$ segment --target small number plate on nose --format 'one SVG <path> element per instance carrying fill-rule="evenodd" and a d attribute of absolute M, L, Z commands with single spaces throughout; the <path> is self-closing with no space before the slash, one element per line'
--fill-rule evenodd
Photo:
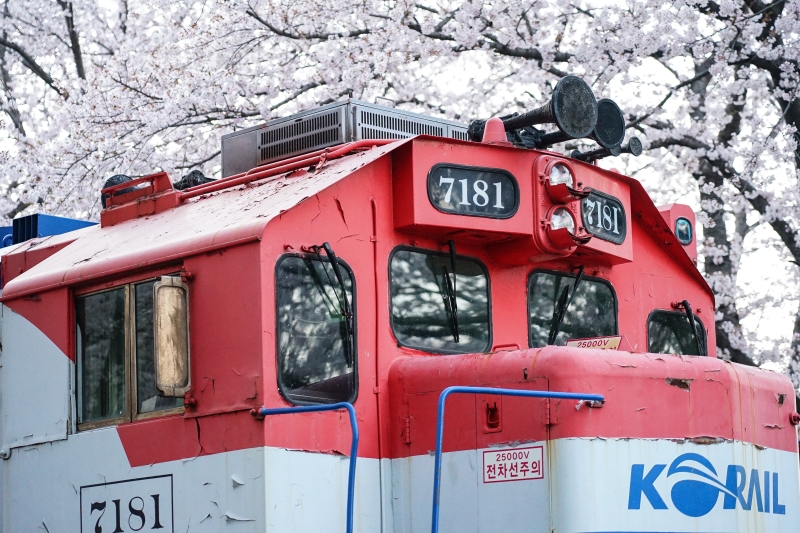
<path fill-rule="evenodd" d="M 582 224 L 587 232 L 596 237 L 617 244 L 622 244 L 625 240 L 627 232 L 626 217 L 623 204 L 620 200 L 610 195 L 594 190 L 581 203 Z"/>
<path fill-rule="evenodd" d="M 152 477 L 124 480 L 80 487 L 81 533 L 124 533 L 155 530 L 159 533 L 173 533 L 173 495 L 172 474 Z"/>
<path fill-rule="evenodd" d="M 437 164 L 428 172 L 427 189 L 430 202 L 437 209 L 445 213 L 503 219 L 513 216 L 517 211 L 519 204 L 519 191 L 516 179 L 506 170 L 489 168 L 471 167 L 449 164 Z"/>

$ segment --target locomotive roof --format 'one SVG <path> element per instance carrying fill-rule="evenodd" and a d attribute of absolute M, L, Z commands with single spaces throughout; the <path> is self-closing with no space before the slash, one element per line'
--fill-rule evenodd
<path fill-rule="evenodd" d="M 361 168 L 414 139 L 410 138 L 327 161 L 323 167 L 312 172 L 300 170 L 189 199 L 175 207 L 159 213 L 118 223 L 109 227 L 93 226 L 59 236 L 37 239 L 3 250 L 2 255 L 23 252 L 39 247 L 57 246 L 63 248 L 10 281 L 3 288 L 1 297 L 5 300 L 160 264 L 199 253 L 203 253 L 261 239 L 268 223 L 283 213 Z M 632 178 L 614 172 L 613 177 L 630 185 L 632 207 L 639 220 L 662 237 L 655 240 L 712 295 L 711 289 L 684 250 L 639 182 Z M 448 139 L 448 142 L 469 144 L 468 142 Z"/>

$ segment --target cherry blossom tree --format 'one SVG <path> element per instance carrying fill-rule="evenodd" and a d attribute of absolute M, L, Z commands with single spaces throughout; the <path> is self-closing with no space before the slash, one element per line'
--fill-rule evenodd
<path fill-rule="evenodd" d="M 721 356 L 744 364 L 781 364 L 800 389 L 800 277 L 793 266 L 800 266 L 800 189 L 798 64 L 800 27 L 800 0 L 756 1 L 577 0 L 571 3 L 553 0 L 200 0 L 133 2 L 118 0 L 77 3 L 59 0 L 3 0 L 0 36 L 4 157 L 0 161 L 1 212 L 9 218 L 36 210 L 95 219 L 99 214 L 98 188 L 112 174 L 140 175 L 163 169 L 176 178 L 194 168 L 213 176 L 219 172 L 219 136 L 233 130 L 352 95 L 361 99 L 389 98 L 400 107 L 463 121 L 530 109 L 546 102 L 558 79 L 570 73 L 587 79 L 598 95 L 614 98 L 627 113 L 629 133 L 643 138 L 647 154 L 637 160 L 626 156 L 604 162 L 640 179 L 658 202 L 691 202 L 704 226 L 700 265 L 717 297 L 716 333 Z M 779 289 L 763 295 L 739 278 L 743 257 L 769 249 L 780 259 L 783 271 L 765 275 L 766 283 L 780 283 Z M 795 316 L 793 331 L 767 341 L 757 327 L 743 325 L 766 308 Z M 556 149 L 590 146 L 582 139 Z"/>

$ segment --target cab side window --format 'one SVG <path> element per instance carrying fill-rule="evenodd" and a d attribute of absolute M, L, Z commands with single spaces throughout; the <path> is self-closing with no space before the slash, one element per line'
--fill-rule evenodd
<path fill-rule="evenodd" d="M 563 346 L 570 339 L 617 335 L 617 307 L 616 296 L 610 283 L 602 279 L 583 276 L 566 311 L 554 344 Z M 530 275 L 528 286 L 529 326 L 529 344 L 531 348 L 546 346 L 554 323 L 554 313 L 564 290 L 569 296 L 574 287 L 575 274 L 553 271 L 537 270 Z"/>
<path fill-rule="evenodd" d="M 96 293 L 78 296 L 75 301 L 76 331 L 77 399 L 79 430 L 129 421 L 150 414 L 183 409 L 183 400 L 179 397 L 163 397 L 156 388 L 154 352 L 154 287 L 158 280 L 154 279 Z"/>
<path fill-rule="evenodd" d="M 648 352 L 653 353 L 684 355 L 701 355 L 691 326 L 686 313 L 662 310 L 654 310 L 648 318 Z M 695 322 L 700 342 L 704 348 L 706 345 L 706 333 L 702 322 L 695 316 Z"/>
<path fill-rule="evenodd" d="M 351 402 L 356 398 L 357 386 L 355 332 L 355 290 L 353 274 L 344 262 L 337 260 L 343 287 L 330 261 L 322 257 L 288 255 L 281 258 L 276 266 L 277 346 L 279 388 L 286 399 L 297 404 Z"/>

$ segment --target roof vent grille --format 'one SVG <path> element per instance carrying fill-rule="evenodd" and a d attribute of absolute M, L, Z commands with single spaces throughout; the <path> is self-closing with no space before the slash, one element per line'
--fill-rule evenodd
<path fill-rule="evenodd" d="M 465 140 L 469 140 L 466 130 L 457 130 L 453 129 L 452 131 L 451 129 L 451 138 L 467 141 Z"/>
<path fill-rule="evenodd" d="M 366 124 L 390 131 L 394 136 L 374 137 L 377 138 L 405 138 L 411 135 L 427 135 L 444 136 L 445 128 L 416 120 L 410 120 L 405 118 L 401 118 L 384 113 L 379 113 L 360 110 L 360 125 Z M 366 136 L 366 132 L 377 132 L 378 130 L 363 128 L 364 138 L 373 138 Z M 410 135 L 402 135 L 402 132 Z"/>
<path fill-rule="evenodd" d="M 346 100 L 284 118 L 273 120 L 265 124 L 223 136 L 222 141 L 222 178 L 244 172 L 257 166 L 352 141 L 367 139 L 401 139 L 416 135 L 430 135 L 467 140 L 466 125 L 460 123 L 426 116 L 389 107 L 353 100 Z"/>

